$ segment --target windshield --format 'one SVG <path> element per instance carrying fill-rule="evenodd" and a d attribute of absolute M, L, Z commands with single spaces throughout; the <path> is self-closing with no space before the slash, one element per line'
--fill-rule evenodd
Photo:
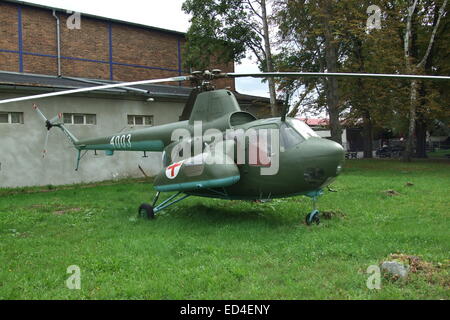
<path fill-rule="evenodd" d="M 285 124 L 284 123 L 281 127 L 281 134 L 283 146 L 285 149 L 289 149 L 300 143 L 301 143 L 306 140 L 292 127 Z"/>
<path fill-rule="evenodd" d="M 303 122 L 297 119 L 290 119 L 289 123 L 304 139 L 308 139 L 312 137 L 320 137 L 317 133 L 313 131 L 310 127 Z"/>

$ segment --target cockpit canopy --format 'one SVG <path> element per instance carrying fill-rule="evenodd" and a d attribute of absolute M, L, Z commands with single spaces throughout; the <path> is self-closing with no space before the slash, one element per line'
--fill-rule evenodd
<path fill-rule="evenodd" d="M 313 131 L 310 127 L 303 122 L 297 119 L 287 119 L 286 122 L 281 125 L 281 135 L 283 144 L 285 149 L 289 149 L 311 138 L 316 137 L 321 137 L 317 133 Z"/>

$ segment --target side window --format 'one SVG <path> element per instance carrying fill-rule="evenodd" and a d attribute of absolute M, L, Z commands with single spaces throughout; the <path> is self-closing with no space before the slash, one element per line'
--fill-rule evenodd
<path fill-rule="evenodd" d="M 24 122 L 24 117 L 22 112 L 1 112 L 0 110 L 0 124 L 23 124 Z"/>
<path fill-rule="evenodd" d="M 247 148 L 248 158 L 247 158 L 249 166 L 264 167 L 271 167 L 271 159 L 273 152 L 280 152 L 276 150 L 272 150 L 272 138 L 276 138 L 272 136 L 272 130 L 278 130 L 278 127 L 275 125 L 270 125 L 266 126 L 262 126 L 254 128 L 256 136 L 251 135 L 247 137 L 248 141 Z"/>
<path fill-rule="evenodd" d="M 128 115 L 127 118 L 128 125 L 135 126 L 153 126 L 153 116 L 151 115 Z"/>
<path fill-rule="evenodd" d="M 304 141 L 306 140 L 294 129 L 286 124 L 282 124 L 280 132 L 281 134 L 281 139 L 282 145 L 280 146 L 286 150 L 287 150 Z"/>
<path fill-rule="evenodd" d="M 171 164 L 171 160 L 169 155 L 165 150 L 162 155 L 163 168 L 164 167 L 166 167 L 170 165 Z"/>
<path fill-rule="evenodd" d="M 9 114 L 7 113 L 0 113 L 0 123 L 9 123 Z"/>
<path fill-rule="evenodd" d="M 64 112 L 63 117 L 64 124 L 83 125 L 96 125 L 96 115 L 94 114 L 79 114 L 65 113 Z"/>

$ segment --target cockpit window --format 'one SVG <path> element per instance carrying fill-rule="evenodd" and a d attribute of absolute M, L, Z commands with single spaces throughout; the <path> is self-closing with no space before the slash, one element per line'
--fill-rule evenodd
<path fill-rule="evenodd" d="M 320 137 L 317 133 L 313 131 L 310 127 L 303 122 L 297 119 L 290 119 L 289 122 L 300 135 L 302 135 L 303 138 L 308 139 L 312 137 Z"/>
<path fill-rule="evenodd" d="M 284 149 L 289 149 L 294 146 L 306 140 L 292 127 L 287 125 L 288 124 L 283 124 L 281 127 L 281 135 Z"/>

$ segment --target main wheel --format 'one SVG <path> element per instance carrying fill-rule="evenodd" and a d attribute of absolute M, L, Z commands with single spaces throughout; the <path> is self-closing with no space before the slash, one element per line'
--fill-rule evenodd
<path fill-rule="evenodd" d="M 318 210 L 315 210 L 313 211 L 307 215 L 305 221 L 308 226 L 314 224 L 312 223 L 316 223 L 318 225 L 320 223 L 319 212 Z"/>
<path fill-rule="evenodd" d="M 154 219 L 155 216 L 153 208 L 151 205 L 144 203 L 145 204 L 141 204 L 141 205 L 139 208 L 139 214 L 141 217 L 145 217 L 149 219 Z"/>

